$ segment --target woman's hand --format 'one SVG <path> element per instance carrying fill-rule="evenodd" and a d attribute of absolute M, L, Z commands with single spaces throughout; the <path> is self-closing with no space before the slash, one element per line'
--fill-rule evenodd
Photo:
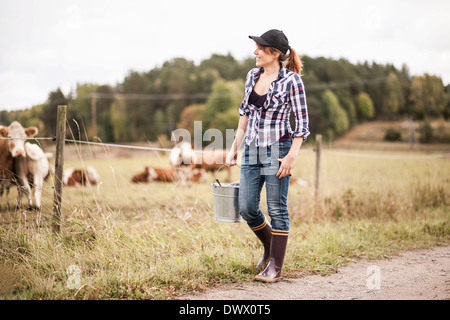
<path fill-rule="evenodd" d="M 284 157 L 285 158 L 279 159 L 278 159 L 281 163 L 279 170 L 276 175 L 278 177 L 281 179 L 282 178 L 289 175 L 294 165 L 295 159 L 296 157 L 293 155 L 289 154 Z"/>
<path fill-rule="evenodd" d="M 228 167 L 233 166 L 237 164 L 237 150 L 235 148 L 231 148 L 231 149 L 227 155 L 225 162 L 225 165 Z"/>
<path fill-rule="evenodd" d="M 293 139 L 293 141 L 292 145 L 288 153 L 284 158 L 280 159 L 278 159 L 281 163 L 279 170 L 276 175 L 276 176 L 280 178 L 280 179 L 290 174 L 292 169 L 294 165 L 295 160 L 299 150 L 303 142 L 303 137 L 297 137 Z"/>
<path fill-rule="evenodd" d="M 249 116 L 240 116 L 238 126 L 234 140 L 231 148 L 225 160 L 225 165 L 229 167 L 237 164 L 237 160 L 238 150 L 244 138 L 245 132 L 247 125 Z"/>

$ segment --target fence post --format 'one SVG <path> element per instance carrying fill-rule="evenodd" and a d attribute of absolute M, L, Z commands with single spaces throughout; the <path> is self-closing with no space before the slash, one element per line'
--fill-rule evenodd
<path fill-rule="evenodd" d="M 58 105 L 57 112 L 57 121 L 56 144 L 55 173 L 54 204 L 53 202 L 54 216 L 54 230 L 59 232 L 60 230 L 62 219 L 61 205 L 62 203 L 62 181 L 64 161 L 64 152 L 66 129 L 66 119 L 67 105 Z"/>
<path fill-rule="evenodd" d="M 321 167 L 320 169 L 321 159 L 322 137 L 322 135 L 317 133 L 316 138 L 316 161 L 315 190 L 315 194 L 316 200 L 319 200 L 320 194 L 320 175 Z"/>

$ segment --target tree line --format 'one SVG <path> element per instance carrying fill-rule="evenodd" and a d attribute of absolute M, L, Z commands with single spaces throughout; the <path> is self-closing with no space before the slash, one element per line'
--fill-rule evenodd
<path fill-rule="evenodd" d="M 253 56 L 239 62 L 231 54 L 225 55 L 214 54 L 198 64 L 184 58 L 175 58 L 165 62 L 160 66 L 144 72 L 129 71 L 118 85 L 86 83 L 77 85 L 75 90 L 66 95 L 58 88 L 49 93 L 47 102 L 24 110 L 0 111 L 0 124 L 8 124 L 15 119 L 27 126 L 33 125 L 39 128 L 41 136 L 55 136 L 57 105 L 68 105 L 67 115 L 69 132 L 77 139 L 91 140 L 94 134 L 104 142 L 154 141 L 161 137 L 169 138 L 172 131 L 178 128 L 184 128 L 193 131 L 194 120 L 202 120 L 202 129 L 215 128 L 223 131 L 236 128 L 239 116 L 238 107 L 243 98 L 245 77 L 248 71 L 256 65 Z M 345 59 L 315 58 L 303 55 L 304 68 L 302 76 L 305 85 L 310 121 L 310 130 L 314 135 L 320 133 L 328 140 L 335 139 L 357 124 L 376 119 L 390 120 L 412 117 L 416 120 L 424 121 L 435 118 L 450 119 L 450 86 L 445 87 L 441 79 L 433 75 L 411 75 L 406 65 L 399 69 L 390 64 L 365 63 L 353 64 Z"/>

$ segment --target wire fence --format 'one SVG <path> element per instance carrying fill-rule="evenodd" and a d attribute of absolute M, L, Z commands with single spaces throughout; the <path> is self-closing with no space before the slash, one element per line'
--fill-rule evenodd
<path fill-rule="evenodd" d="M 328 149 L 323 149 L 322 152 L 324 153 L 343 156 L 375 159 L 398 160 L 412 160 L 444 158 L 450 157 L 450 153 L 442 153 L 418 155 L 373 154 L 372 153 L 347 152 Z M 171 152 L 174 148 L 149 147 L 124 144 L 107 143 L 72 139 L 65 139 L 65 144 L 73 144 L 97 146 L 116 148 L 129 149 L 147 151 L 167 152 Z M 56 141 L 56 137 L 35 137 L 31 138 L 27 138 L 27 140 L 47 140 Z M 301 148 L 298 152 L 315 152 L 315 148 Z M 214 150 L 199 150 L 194 148 L 192 152 L 209 153 L 214 152 Z M 19 140 L 19 138 L 0 137 L 0 140 Z"/>
<path fill-rule="evenodd" d="M 61 218 L 61 210 L 63 207 L 61 194 L 62 194 L 62 179 L 64 159 L 64 144 L 95 146 L 99 146 L 105 148 L 117 148 L 135 150 L 158 152 L 172 152 L 173 148 L 166 148 L 150 146 L 139 146 L 126 144 L 122 144 L 98 142 L 73 139 L 66 139 L 65 124 L 62 129 L 57 132 L 57 136 L 53 137 L 36 137 L 28 138 L 25 140 L 48 141 L 55 141 L 57 146 L 56 151 L 55 163 L 54 192 L 55 202 L 54 206 L 55 214 L 60 222 Z M 327 149 L 322 150 L 321 135 L 317 135 L 315 148 L 302 148 L 299 152 L 312 152 L 316 154 L 315 184 L 315 195 L 318 199 L 320 192 L 320 172 L 321 154 L 335 155 L 339 156 L 389 160 L 425 160 L 450 158 L 450 153 L 405 155 L 393 154 L 380 154 L 353 152 L 349 152 Z M 193 148 L 193 152 L 214 152 L 218 149 L 200 150 Z M 65 112 L 64 110 L 64 116 L 58 119 L 58 128 L 62 122 L 66 123 Z M 0 137 L 0 140 L 13 140 L 16 138 L 6 137 Z M 61 110 L 58 107 L 58 112 Z"/>

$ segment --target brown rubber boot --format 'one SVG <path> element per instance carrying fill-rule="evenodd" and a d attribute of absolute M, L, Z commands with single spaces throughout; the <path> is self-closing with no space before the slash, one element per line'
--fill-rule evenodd
<path fill-rule="evenodd" d="M 272 230 L 272 238 L 271 243 L 270 256 L 269 261 L 265 269 L 259 275 L 255 276 L 255 280 L 265 282 L 278 282 L 281 278 L 281 272 L 284 260 L 287 245 L 288 237 L 288 231 Z"/>
<path fill-rule="evenodd" d="M 263 268 L 266 264 L 267 263 L 270 256 L 270 248 L 272 235 L 272 231 L 271 227 L 267 222 L 265 219 L 264 223 L 259 226 L 250 229 L 252 229 L 252 230 L 256 235 L 262 243 L 264 248 L 264 252 L 263 256 L 260 260 L 256 266 L 256 268 Z"/>

